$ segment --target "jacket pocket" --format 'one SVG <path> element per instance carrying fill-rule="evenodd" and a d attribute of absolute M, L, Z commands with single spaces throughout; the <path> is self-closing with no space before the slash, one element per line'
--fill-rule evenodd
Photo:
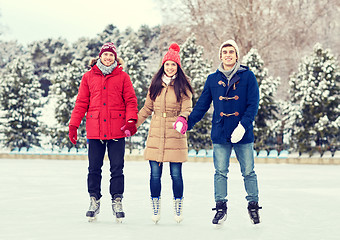
<path fill-rule="evenodd" d="M 96 137 L 96 138 L 100 136 L 100 131 L 99 118 L 100 112 L 98 111 L 94 111 L 92 112 L 88 112 L 86 116 L 86 124 L 87 138 L 89 138 Z"/>
<path fill-rule="evenodd" d="M 121 128 L 125 125 L 126 118 L 125 113 L 125 111 L 111 111 L 110 114 L 110 125 L 111 133 L 113 138 L 122 136 L 122 132 Z"/>

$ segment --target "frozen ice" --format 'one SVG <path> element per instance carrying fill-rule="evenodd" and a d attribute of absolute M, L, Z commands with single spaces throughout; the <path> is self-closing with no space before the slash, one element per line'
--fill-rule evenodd
<path fill-rule="evenodd" d="M 0 240 L 53 240 L 122 239 L 149 239 L 176 240 L 187 239 L 204 240 L 209 239 L 248 240 L 299 240 L 303 239 L 314 240 L 331 240 L 339 239 L 340 233 L 339 207 L 340 199 L 340 165 L 334 165 L 256 164 L 260 193 L 260 204 L 263 208 L 260 212 L 262 222 L 258 225 L 252 225 L 248 216 L 243 183 L 238 164 L 231 163 L 229 177 L 229 186 L 228 217 L 222 228 L 216 230 L 211 223 L 214 213 L 211 209 L 215 205 L 213 197 L 213 177 L 214 171 L 212 162 L 188 162 L 183 164 L 184 192 L 184 220 L 179 224 L 174 221 L 171 184 L 168 164 L 164 164 L 162 183 L 162 207 L 161 218 L 158 224 L 154 224 L 151 219 L 151 207 L 149 189 L 149 164 L 145 161 L 126 161 L 124 170 L 125 178 L 125 189 L 123 206 L 126 216 L 122 224 L 117 224 L 112 213 L 110 196 L 108 191 L 109 173 L 108 161 L 104 162 L 103 170 L 101 211 L 96 222 L 89 223 L 85 215 L 89 205 L 89 200 L 86 183 L 87 175 L 87 161 L 77 160 L 0 159 L 0 189 L 1 223 Z"/>

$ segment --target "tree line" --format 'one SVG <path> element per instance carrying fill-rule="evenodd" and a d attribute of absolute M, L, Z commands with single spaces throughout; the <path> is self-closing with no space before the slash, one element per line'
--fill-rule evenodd
<path fill-rule="evenodd" d="M 153 75 L 160 66 L 162 57 L 173 39 L 165 39 L 160 26 L 154 27 L 142 26 L 136 32 L 130 28 L 121 31 L 115 26 L 110 24 L 94 38 L 81 38 L 71 44 L 64 39 L 49 39 L 33 42 L 24 47 L 16 42 L 0 42 L 0 90 L 1 142 L 6 148 L 20 150 L 43 146 L 57 151 L 61 149 L 86 148 L 85 118 L 79 128 L 79 141 L 75 146 L 68 140 L 68 124 L 82 76 L 88 69 L 89 60 L 97 56 L 103 43 L 111 41 L 116 44 L 119 56 L 125 61 L 124 70 L 130 75 L 137 96 L 139 109 L 143 106 L 149 84 Z M 339 128 L 340 124 L 339 111 L 339 62 L 329 49 L 324 49 L 321 44 L 316 44 L 300 61 L 299 67 L 288 76 L 287 99 L 277 97 L 277 91 L 282 81 L 280 77 L 271 76 L 261 55 L 264 50 L 253 48 L 243 53 L 242 64 L 251 68 L 257 78 L 260 90 L 260 107 L 254 123 L 255 149 L 289 149 L 301 152 L 323 152 L 327 150 L 334 151 L 339 148 Z M 199 44 L 197 34 L 187 34 L 186 40 L 178 40 L 181 48 L 181 60 L 184 71 L 190 78 L 194 90 L 193 105 L 197 102 L 208 74 L 216 70 L 213 63 L 217 59 L 207 57 L 206 48 Z M 211 148 L 210 133 L 212 111 L 209 111 L 201 122 L 196 125 L 194 129 L 188 132 L 189 149 Z M 129 149 L 144 148 L 148 129 L 148 121 L 138 129 L 137 134 L 126 141 Z"/>

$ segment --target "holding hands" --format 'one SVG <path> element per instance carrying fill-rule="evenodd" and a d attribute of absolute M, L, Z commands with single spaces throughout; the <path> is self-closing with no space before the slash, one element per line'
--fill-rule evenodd
<path fill-rule="evenodd" d="M 131 119 L 127 121 L 125 125 L 121 128 L 122 132 L 123 130 L 124 132 L 127 138 L 128 137 L 133 136 L 137 131 L 136 124 L 136 120 Z"/>
<path fill-rule="evenodd" d="M 173 129 L 174 129 L 181 133 L 181 134 L 185 134 L 186 130 L 187 132 L 188 126 L 187 122 L 185 118 L 181 116 L 179 116 L 176 121 L 173 125 Z"/>

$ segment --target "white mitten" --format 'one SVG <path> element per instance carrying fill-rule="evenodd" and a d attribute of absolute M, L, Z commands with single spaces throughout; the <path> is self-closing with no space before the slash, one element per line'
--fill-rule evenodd
<path fill-rule="evenodd" d="M 245 130 L 241 123 L 239 122 L 238 126 L 235 128 L 231 135 L 231 141 L 232 143 L 236 143 L 240 141 L 243 137 L 245 133 Z"/>
<path fill-rule="evenodd" d="M 180 134 L 183 126 L 183 123 L 181 122 L 176 122 L 178 123 L 174 123 L 173 124 L 174 128 L 175 127 L 175 131 L 176 129 Z M 176 124 L 176 128 L 175 125 L 175 124 Z"/>

